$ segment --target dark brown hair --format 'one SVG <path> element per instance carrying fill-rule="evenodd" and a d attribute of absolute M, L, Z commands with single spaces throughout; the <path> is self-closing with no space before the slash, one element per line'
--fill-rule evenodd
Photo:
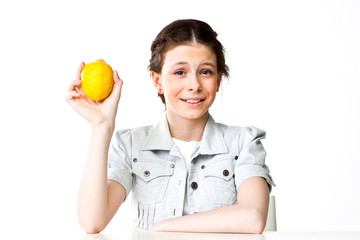
<path fill-rule="evenodd" d="M 151 57 L 148 69 L 157 73 L 161 73 L 166 52 L 180 45 L 189 44 L 196 42 L 204 45 L 212 49 L 216 56 L 217 62 L 217 71 L 227 77 L 229 76 L 229 69 L 225 62 L 224 49 L 222 45 L 217 39 L 217 33 L 205 22 L 193 19 L 186 19 L 182 20 L 178 20 L 171 23 L 164 28 L 160 32 L 152 43 L 151 48 Z M 165 100 L 163 94 L 158 94 L 164 104 L 165 104 Z"/>

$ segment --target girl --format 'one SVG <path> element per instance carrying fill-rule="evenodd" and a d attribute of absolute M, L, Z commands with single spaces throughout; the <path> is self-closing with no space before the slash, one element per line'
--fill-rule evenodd
<path fill-rule="evenodd" d="M 265 132 L 254 127 L 232 127 L 216 123 L 210 115 L 209 110 L 219 89 L 223 75 L 228 77 L 228 68 L 225 62 L 223 47 L 217 39 L 217 35 L 207 23 L 196 20 L 178 20 L 168 25 L 161 31 L 153 42 L 151 48 L 152 53 L 149 68 L 154 85 L 166 108 L 166 113 L 157 125 L 117 131 L 112 146 L 110 143 L 115 124 L 115 118 L 123 82 L 115 70 L 113 91 L 108 98 L 101 102 L 95 102 L 87 98 L 82 91 L 80 75 L 84 62 L 79 67 L 76 80 L 71 83 L 66 100 L 73 108 L 91 123 L 91 139 L 79 188 L 78 211 L 80 224 L 87 233 L 97 233 L 104 229 L 132 190 L 136 218 L 135 227 L 142 230 L 163 231 L 249 233 L 261 233 L 265 227 L 268 209 L 269 193 L 273 184 L 268 167 L 264 164 L 265 152 L 260 140 L 265 137 Z"/>

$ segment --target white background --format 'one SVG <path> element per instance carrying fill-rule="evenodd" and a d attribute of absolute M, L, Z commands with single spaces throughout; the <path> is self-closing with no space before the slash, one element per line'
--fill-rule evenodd
<path fill-rule="evenodd" d="M 81 61 L 90 62 L 102 58 L 118 71 L 124 83 L 117 119 L 117 129 L 151 124 L 158 119 L 164 108 L 157 96 L 147 70 L 150 56 L 150 46 L 157 33 L 171 21 L 181 18 L 196 18 L 208 22 L 218 33 L 227 53 L 227 62 L 231 71 L 231 79 L 226 79 L 211 112 L 216 121 L 232 125 L 252 125 L 267 130 L 267 137 L 264 143 L 268 153 L 267 162 L 277 186 L 273 191 L 277 201 L 278 231 L 360 231 L 359 143 L 360 97 L 359 91 L 360 63 L 360 1 L 209 1 L 182 0 L 178 1 L 22 1 L 0 1 L 0 78 L 1 82 L 0 167 L 0 221 L 1 235 L 16 238 L 20 235 L 40 233 L 54 237 L 69 233 L 83 235 L 77 222 L 76 211 L 77 190 L 88 142 L 89 126 L 65 101 L 67 89 Z M 104 232 L 119 234 L 132 224 L 131 203 L 127 201 Z"/>

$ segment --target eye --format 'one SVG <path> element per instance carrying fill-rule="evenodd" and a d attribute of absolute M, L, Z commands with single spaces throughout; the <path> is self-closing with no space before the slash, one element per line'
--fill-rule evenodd
<path fill-rule="evenodd" d="M 211 75 L 213 72 L 212 71 L 208 69 L 205 69 L 201 71 L 201 74 L 207 75 Z"/>
<path fill-rule="evenodd" d="M 176 75 L 182 76 L 185 75 L 185 71 L 179 70 L 175 72 L 175 76 Z"/>

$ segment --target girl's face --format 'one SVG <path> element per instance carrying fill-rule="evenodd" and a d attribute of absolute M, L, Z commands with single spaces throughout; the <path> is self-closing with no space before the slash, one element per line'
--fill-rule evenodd
<path fill-rule="evenodd" d="M 170 50 L 166 53 L 164 63 L 160 74 L 152 73 L 154 83 L 160 93 L 164 94 L 167 110 L 167 114 L 168 118 L 177 119 L 199 119 L 205 116 L 207 117 L 208 111 L 214 100 L 220 85 L 221 73 L 217 73 L 216 56 L 210 48 L 204 45 L 195 43 L 190 45 L 180 45 Z"/>

